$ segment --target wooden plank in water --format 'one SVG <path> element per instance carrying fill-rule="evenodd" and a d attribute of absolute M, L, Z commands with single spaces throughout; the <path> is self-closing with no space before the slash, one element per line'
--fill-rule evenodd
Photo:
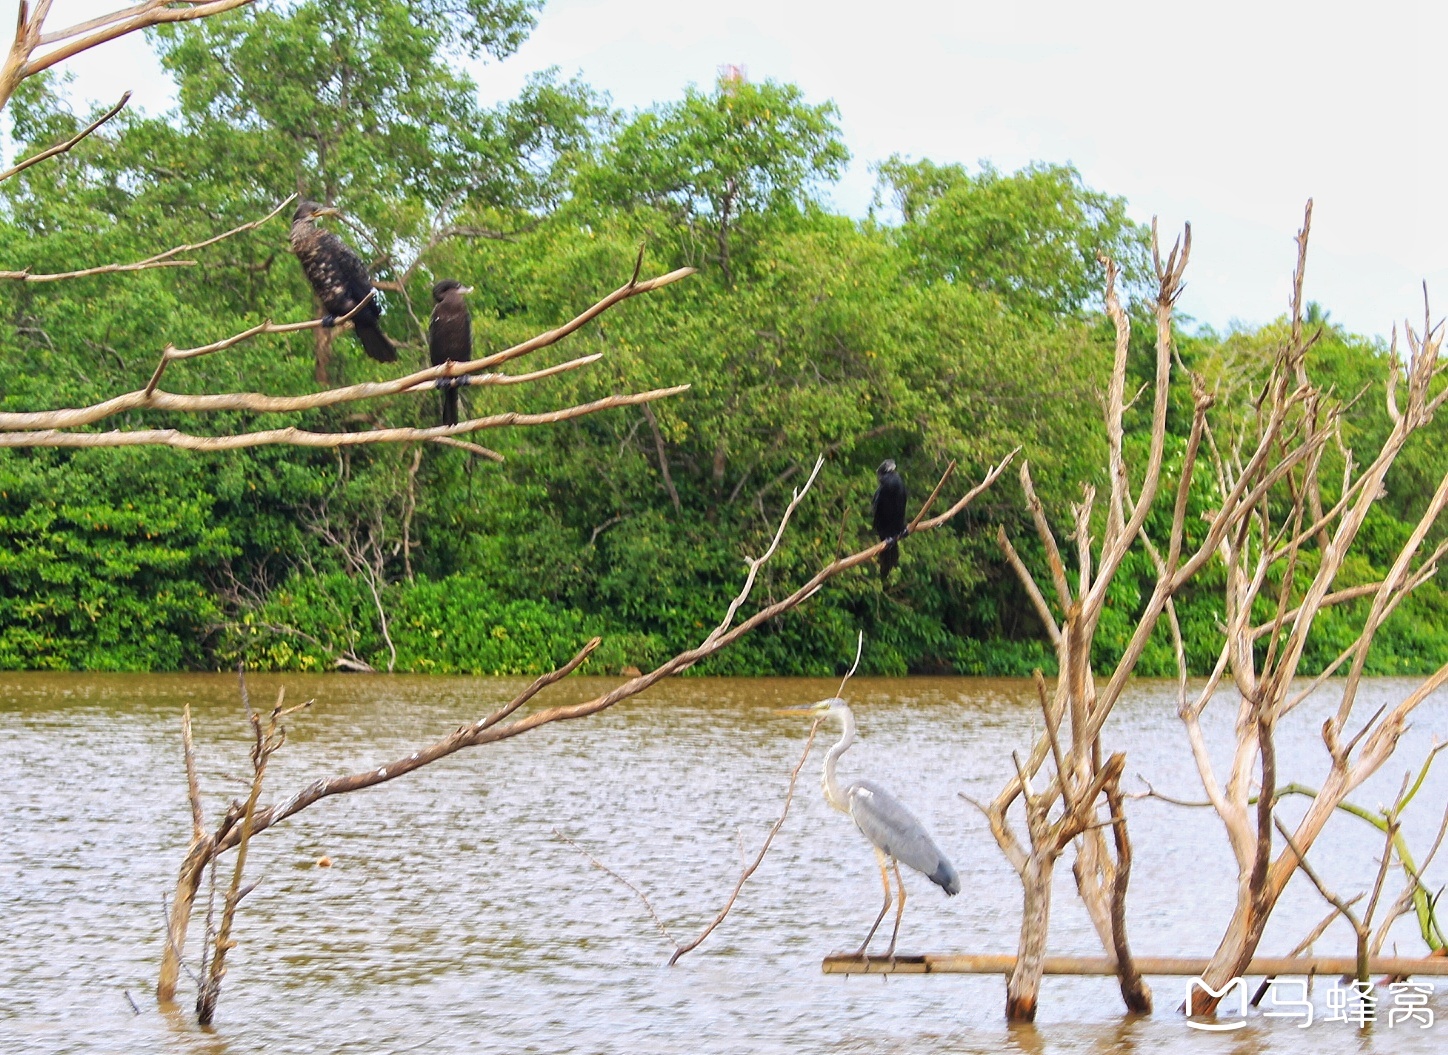
<path fill-rule="evenodd" d="M 859 958 L 847 955 L 825 957 L 821 966 L 826 974 L 1008 974 L 1014 969 L 1016 957 L 1011 955 L 925 955 Z M 1260 957 L 1252 960 L 1243 976 L 1355 975 L 1357 961 L 1352 957 Z M 1378 957 L 1369 959 L 1369 974 L 1382 976 L 1448 976 L 1448 957 L 1434 956 L 1429 958 Z M 1113 963 L 1102 957 L 1051 956 L 1044 959 L 1044 973 L 1050 975 L 1115 976 Z M 1168 957 L 1138 957 L 1135 962 L 1140 973 L 1149 976 L 1200 976 L 1207 969 L 1208 959 Z"/>

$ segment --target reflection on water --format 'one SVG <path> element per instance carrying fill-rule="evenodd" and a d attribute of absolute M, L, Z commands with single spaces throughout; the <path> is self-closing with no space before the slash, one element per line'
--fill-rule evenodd
<path fill-rule="evenodd" d="M 190 828 L 178 731 L 181 705 L 191 703 L 209 818 L 244 793 L 248 744 L 232 678 L 220 676 L 0 676 L 0 1049 L 9 1052 L 619 1052 L 839 1052 L 1204 1053 L 1439 1051 L 1448 1025 L 1358 1033 L 1343 1024 L 1294 1025 L 1257 1019 L 1234 1035 L 1201 1035 L 1174 1014 L 1185 980 L 1156 979 L 1157 1015 L 1126 1021 L 1112 979 L 1047 978 L 1037 1025 L 1007 1027 L 999 977 L 825 977 L 820 957 L 856 946 L 878 910 L 879 878 L 868 843 L 820 798 L 815 755 L 784 830 L 724 926 L 677 967 L 639 899 L 552 833 L 556 828 L 645 890 L 676 936 L 692 937 L 722 905 L 740 870 L 740 834 L 751 857 L 776 816 L 808 724 L 770 712 L 833 693 L 834 682 L 739 679 L 674 681 L 610 712 L 455 756 L 401 781 L 323 802 L 253 843 L 248 877 L 262 880 L 241 911 L 214 1033 L 198 1031 L 188 1009 L 161 1013 L 150 996 L 163 933 L 163 907 Z M 1028 683 L 970 678 L 852 682 L 862 739 L 841 764 L 842 780 L 868 776 L 889 785 L 925 822 L 960 870 L 965 894 L 952 900 L 912 873 L 901 952 L 1014 952 L 1020 890 L 979 816 L 957 794 L 991 795 L 1038 724 Z M 478 717 L 515 688 L 506 680 L 338 677 L 254 678 L 253 696 L 266 700 L 283 679 L 290 699 L 317 698 L 269 769 L 266 801 L 316 778 L 379 764 Z M 1208 955 L 1230 908 L 1234 885 L 1225 838 L 1210 813 L 1141 800 L 1127 804 L 1137 848 L 1131 899 L 1133 947 L 1145 955 Z M 1107 736 L 1158 790 L 1190 798 L 1200 794 L 1167 687 L 1143 682 L 1120 704 Z M 1326 882 L 1347 896 L 1371 884 L 1379 837 L 1359 821 L 1338 817 L 1311 854 Z M 1353 797 L 1369 807 L 1389 798 L 1435 733 L 1448 736 L 1448 704 L 1440 697 L 1422 707 L 1396 761 Z M 1306 705 L 1283 725 L 1279 765 L 1286 779 L 1320 782 L 1328 759 L 1317 736 L 1323 709 Z M 1295 880 L 1270 927 L 1262 950 L 1285 953 L 1324 915 L 1319 895 Z M 1100 952 L 1062 867 L 1052 929 L 1053 952 Z M 1427 847 L 1448 797 L 1448 764 L 1426 784 L 1405 826 L 1411 845 Z M 1383 680 L 1359 703 L 1366 715 L 1406 684 Z M 561 684 L 547 702 L 596 693 L 599 681 Z M 1393 932 L 1403 955 L 1421 950 L 1409 919 Z M 1348 932 L 1334 927 L 1317 950 L 1348 953 Z M 1219 715 L 1208 731 L 1224 756 L 1231 716 Z M 1448 1016 L 1448 983 L 1431 1006 Z"/>

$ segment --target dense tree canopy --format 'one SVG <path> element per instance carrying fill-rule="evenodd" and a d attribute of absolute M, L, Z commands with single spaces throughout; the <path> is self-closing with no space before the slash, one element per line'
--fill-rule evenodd
<path fill-rule="evenodd" d="M 382 667 L 389 661 L 371 588 L 383 597 L 399 669 L 496 673 L 537 670 L 572 652 L 584 634 L 606 634 L 594 668 L 646 667 L 711 626 L 782 505 L 820 451 L 829 463 L 760 592 L 777 591 L 866 537 L 875 465 L 894 457 L 917 503 L 951 458 L 966 479 L 1020 445 L 1055 516 L 1101 473 L 1100 387 L 1109 367 L 1111 330 L 1099 317 L 1102 253 L 1138 270 L 1146 241 L 1121 200 L 1088 187 L 1071 167 L 1038 164 L 1014 173 L 891 157 L 879 166 L 881 219 L 833 214 L 820 197 L 848 161 L 835 109 L 788 84 L 727 81 L 634 114 L 618 114 L 585 85 L 545 72 L 507 105 L 483 108 L 458 60 L 510 52 L 532 26 L 533 4 L 502 1 L 271 3 L 157 34 L 156 44 L 179 89 L 175 113 L 121 118 L 71 152 L 0 186 L 0 260 L 49 271 L 141 257 L 255 218 L 298 188 L 342 207 L 354 226 L 345 233 L 389 285 L 383 322 L 407 368 L 423 363 L 428 288 L 443 276 L 471 284 L 477 355 L 554 326 L 626 279 L 641 241 L 647 269 L 700 266 L 698 277 L 622 307 L 571 339 L 561 356 L 604 352 L 601 363 L 528 389 L 468 389 L 474 409 L 536 409 L 616 391 L 690 382 L 686 397 L 497 437 L 502 466 L 437 446 L 329 453 L 281 448 L 214 455 L 161 451 L 0 451 L 0 667 L 171 668 L 230 664 L 319 669 L 343 656 Z M 211 341 L 265 318 L 309 318 L 313 306 L 280 220 L 199 253 L 197 266 L 0 288 L 0 402 L 6 410 L 78 405 L 143 385 L 164 345 Z M 711 672 L 825 673 L 851 655 L 857 627 L 871 636 L 870 670 L 1022 673 L 1049 659 L 1037 624 L 993 542 L 996 523 L 1029 540 L 1016 489 L 1001 485 L 950 530 L 907 542 L 888 589 L 866 570 L 842 578 L 814 602 L 714 660 Z M 312 337 L 271 337 L 175 368 L 167 383 L 179 391 L 314 391 Z M 1375 660 L 1383 671 L 1436 665 L 1448 655 L 1448 603 L 1432 584 L 1395 615 Z M 1371 579 L 1444 467 L 1436 434 L 1404 456 L 1371 529 L 1381 543 L 1351 574 Z M 1279 331 L 1184 334 L 1181 353 L 1216 384 L 1251 388 Z M 6 111 L 20 151 L 49 144 L 83 124 L 44 78 L 25 83 Z M 1345 395 L 1382 376 L 1386 350 L 1332 327 L 1324 314 L 1315 360 Z M 123 421 L 203 431 L 277 424 L 357 428 L 347 409 L 285 416 L 222 415 L 202 421 L 151 413 Z M 1122 575 L 1100 646 L 1119 649 L 1150 568 L 1143 553 L 1137 576 Z M 1180 602 L 1194 660 L 1204 662 L 1217 619 L 1206 585 Z M 431 423 L 434 393 L 369 404 L 367 423 Z M 339 341 L 333 375 L 350 381 L 396 375 Z M 1376 401 L 1352 404 L 1348 438 L 1380 435 L 1387 419 Z M 1139 669 L 1171 670 L 1165 641 Z"/>

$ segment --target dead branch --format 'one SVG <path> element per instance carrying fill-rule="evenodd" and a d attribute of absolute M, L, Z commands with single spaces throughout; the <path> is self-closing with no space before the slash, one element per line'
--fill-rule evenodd
<path fill-rule="evenodd" d="M 71 138 L 36 154 L 22 161 L 0 173 L 0 183 L 34 165 L 69 151 L 111 119 L 118 115 L 127 104 L 133 93 L 126 91 L 117 104 L 92 122 Z"/>
<path fill-rule="evenodd" d="M 431 440 L 435 444 L 460 449 L 495 462 L 501 463 L 506 460 L 503 455 L 495 451 L 477 444 L 457 439 L 453 437 L 438 437 Z"/>
<path fill-rule="evenodd" d="M 907 527 L 907 533 L 915 528 L 928 512 L 945 484 L 949 479 L 956 467 L 956 461 L 952 459 L 932 491 L 918 511 L 915 517 Z"/>
<path fill-rule="evenodd" d="M 650 280 L 629 283 L 605 297 L 567 323 L 498 353 L 468 362 L 452 361 L 417 371 L 392 381 L 355 384 L 301 396 L 280 397 L 251 393 L 176 395 L 155 387 L 168 362 L 221 352 L 259 335 L 321 328 L 321 319 L 277 325 L 268 320 L 230 337 L 192 349 L 166 348 L 150 383 L 145 388 L 86 407 L 48 411 L 0 413 L 0 430 L 12 430 L 17 439 L 0 435 L 0 446 L 114 446 L 141 443 L 189 446 L 193 449 L 233 449 L 195 441 L 230 440 L 234 446 L 296 442 L 285 429 L 249 435 L 268 437 L 260 440 L 241 437 L 191 437 L 185 440 L 162 436 L 170 430 L 84 434 L 108 439 L 58 440 L 59 431 L 92 424 L 115 415 L 141 409 L 187 412 L 250 411 L 261 413 L 297 412 L 421 390 L 441 380 L 470 376 L 561 341 L 622 300 L 663 287 L 695 273 L 693 268 L 684 268 Z M 442 430 L 392 430 L 387 439 L 352 439 L 343 443 L 428 440 L 477 430 L 468 422 Z M 478 383 L 510 384 L 529 381 L 596 361 L 587 357 L 530 375 L 491 375 Z M 315 446 L 335 446 L 339 444 L 302 438 L 299 443 Z M 128 436 L 150 437 L 138 439 L 119 438 Z"/>
<path fill-rule="evenodd" d="M 680 944 L 673 937 L 645 893 L 625 877 L 605 864 L 573 840 L 554 827 L 552 831 L 555 836 L 572 847 L 583 856 L 596 868 L 615 879 L 629 889 L 642 903 L 665 940 L 678 949 Z"/>
<path fill-rule="evenodd" d="M 121 264 L 106 264 L 69 272 L 50 274 L 32 274 L 29 269 L 18 271 L 0 271 L 0 279 L 42 283 L 113 273 L 133 272 L 165 267 L 195 266 L 196 261 L 174 259 L 180 254 L 208 247 L 239 234 L 257 228 L 274 217 L 297 197 L 292 195 L 280 203 L 264 217 L 244 224 L 200 242 L 181 245 L 136 262 Z"/>
<path fill-rule="evenodd" d="M 252 710 L 246 698 L 244 674 L 242 674 L 243 697 L 254 736 L 251 755 L 253 770 L 250 792 L 243 810 L 237 851 L 230 888 L 225 898 L 221 923 L 214 940 L 212 960 L 200 984 L 196 1005 L 199 1025 L 209 1026 L 213 1020 L 221 983 L 225 974 L 225 961 L 227 954 L 237 944 L 231 938 L 237 907 L 256 884 L 243 887 L 242 882 L 250 839 L 253 833 L 256 807 L 260 794 L 268 760 L 286 741 L 285 727 L 279 723 L 281 719 L 309 706 L 311 701 L 284 710 L 285 688 L 280 691 L 265 728 L 259 715 Z"/>
<path fill-rule="evenodd" d="M 1355 935 L 1357 950 L 1357 980 L 1362 983 L 1368 983 L 1371 935 L 1373 920 L 1391 860 L 1393 842 L 1398 828 L 1395 815 L 1389 822 L 1387 841 L 1380 862 L 1380 866 L 1365 909 L 1360 917 L 1351 907 L 1360 897 L 1345 901 L 1331 891 L 1307 862 L 1305 855 L 1293 840 L 1291 832 L 1279 818 L 1273 818 L 1276 828 L 1287 842 L 1299 869 L 1307 876 L 1319 893 L 1351 927 Z"/>
<path fill-rule="evenodd" d="M 193 827 L 193 840 L 203 838 L 205 828 L 193 742 L 189 702 L 183 709 L 182 728 L 183 748 L 188 790 L 188 799 L 191 808 Z"/>
<path fill-rule="evenodd" d="M 679 653 L 650 673 L 639 675 L 594 698 L 580 703 L 548 707 L 517 718 L 513 715 L 545 688 L 572 674 L 602 642 L 594 637 L 564 666 L 542 676 L 495 712 L 395 761 L 346 776 L 317 779 L 286 798 L 253 814 L 250 835 L 261 833 L 327 797 L 363 789 L 398 778 L 466 748 L 496 743 L 549 724 L 589 717 L 640 694 L 666 678 L 683 671 L 728 646 L 763 623 L 793 609 L 815 595 L 829 580 L 875 559 L 887 543 L 880 542 L 827 565 L 789 595 L 767 605 L 727 630 L 729 624 L 752 590 L 758 567 L 774 553 L 778 543 L 778 534 L 764 556 L 750 562 L 750 571 L 724 622 L 695 647 Z M 234 806 L 205 839 L 193 843 L 179 871 L 169 939 L 164 953 L 156 992 L 162 1002 L 174 999 L 178 971 L 172 948 L 183 948 L 192 903 L 207 864 L 240 843 L 242 811 Z M 928 532 L 948 522 L 996 481 L 1015 456 L 1014 450 L 942 514 L 921 522 L 915 533 Z M 786 521 L 806 493 L 799 491 L 781 519 Z"/>
<path fill-rule="evenodd" d="M 465 435 L 485 429 L 553 424 L 618 407 L 637 405 L 683 393 L 692 386 L 686 384 L 641 393 L 611 396 L 563 409 L 539 413 L 508 412 L 464 421 L 452 426 L 375 428 L 356 432 L 322 433 L 291 427 L 228 435 L 200 436 L 175 429 L 119 430 L 96 433 L 72 433 L 52 429 L 33 432 L 0 432 L 0 447 L 52 447 L 73 448 L 161 446 L 204 451 L 232 450 L 279 444 L 307 447 L 332 448 L 374 444 L 431 441 Z"/>
<path fill-rule="evenodd" d="M 810 729 L 804 749 L 798 762 L 792 771 L 780 816 L 768 833 L 756 857 L 742 871 L 730 895 L 718 913 L 695 939 L 677 948 L 668 962 L 670 966 L 675 965 L 681 957 L 697 948 L 724 920 L 732 909 L 744 885 L 762 863 L 776 836 L 787 819 L 794 795 L 798 777 L 810 753 L 822 716 L 815 719 Z"/>
<path fill-rule="evenodd" d="M 32 12 L 29 0 L 20 0 L 16 31 L 9 51 L 0 67 L 0 109 L 4 108 L 21 82 L 63 61 L 113 39 L 160 24 L 188 21 L 209 17 L 249 4 L 251 0 L 143 0 L 137 3 L 59 30 L 46 31 L 44 26 L 54 0 L 37 0 Z"/>

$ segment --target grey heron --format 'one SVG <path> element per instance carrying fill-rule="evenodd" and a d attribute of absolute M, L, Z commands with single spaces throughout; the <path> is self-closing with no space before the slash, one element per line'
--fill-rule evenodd
<path fill-rule="evenodd" d="M 874 848 L 882 879 L 884 902 L 877 918 L 855 956 L 864 958 L 867 948 L 892 904 L 892 894 L 889 873 L 893 870 L 898 891 L 898 903 L 894 928 L 886 957 L 893 956 L 907 895 L 898 869 L 901 862 L 921 873 L 943 889 L 947 896 L 957 895 L 962 888 L 957 872 L 916 817 L 897 799 L 876 782 L 865 780 L 855 782 L 842 789 L 836 777 L 837 762 L 855 741 L 856 725 L 852 711 L 842 698 L 832 697 L 798 710 L 822 714 L 839 722 L 842 734 L 838 742 L 826 752 L 822 774 L 822 789 L 829 806 L 849 815 Z"/>

